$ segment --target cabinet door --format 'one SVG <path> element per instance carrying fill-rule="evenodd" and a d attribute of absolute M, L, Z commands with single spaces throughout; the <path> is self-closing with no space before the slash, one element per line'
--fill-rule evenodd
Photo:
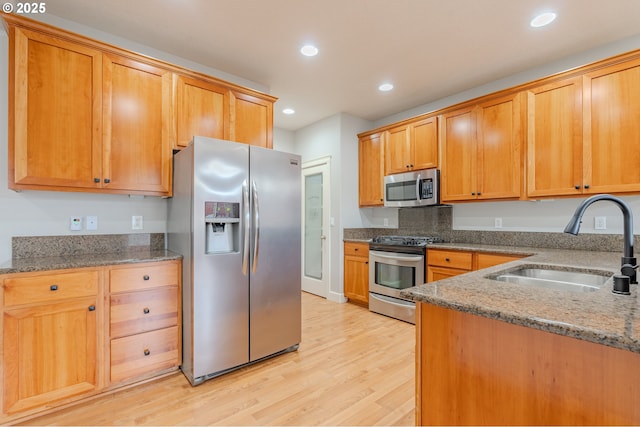
<path fill-rule="evenodd" d="M 230 139 L 234 141 L 267 148 L 273 148 L 273 103 L 248 94 L 233 91 L 231 92 L 230 125 Z"/>
<path fill-rule="evenodd" d="M 580 194 L 582 190 L 582 78 L 578 77 L 544 85 L 527 91 L 527 197 Z"/>
<path fill-rule="evenodd" d="M 384 202 L 383 196 L 384 160 L 384 146 L 383 133 L 379 133 L 362 138 L 359 142 L 359 207 L 383 206 Z"/>
<path fill-rule="evenodd" d="M 5 310 L 3 334 L 4 348 L 4 409 L 6 413 L 13 413 L 93 391 L 97 386 L 96 360 L 97 348 L 96 297 L 92 296 L 65 302 L 17 307 Z"/>
<path fill-rule="evenodd" d="M 521 178 L 523 169 L 521 152 L 522 142 L 520 94 L 480 104 L 477 113 L 477 142 L 478 146 L 477 171 L 478 175 L 476 191 L 479 199 L 517 198 L 521 196 Z"/>
<path fill-rule="evenodd" d="M 176 117 L 176 148 L 185 147 L 191 142 L 194 136 L 202 136 L 221 139 L 228 139 L 229 131 L 229 90 L 222 86 L 209 82 L 194 79 L 183 76 L 175 75 L 176 95 L 175 113 Z"/>
<path fill-rule="evenodd" d="M 171 72 L 144 63 L 105 53 L 103 74 L 104 82 L 103 117 L 104 135 L 103 141 L 104 151 L 104 165 L 103 188 L 142 194 L 169 195 L 171 182 L 172 140 L 171 109 Z"/>
<path fill-rule="evenodd" d="M 99 186 L 93 179 L 101 179 L 101 138 L 102 54 L 96 50 L 24 29 L 12 27 L 10 31 L 15 54 L 10 56 L 10 85 L 14 98 L 14 108 L 9 114 L 9 188 L 22 189 L 45 187 L 70 188 L 95 188 Z"/>
<path fill-rule="evenodd" d="M 441 200 L 445 202 L 461 200 L 477 199 L 477 162 L 476 125 L 475 112 L 472 107 L 443 115 L 442 146 L 441 185 Z"/>
<path fill-rule="evenodd" d="M 419 169 L 434 168 L 438 166 L 438 140 L 437 117 L 435 116 L 417 122 L 410 125 L 410 137 L 412 144 L 413 169 Z"/>
<path fill-rule="evenodd" d="M 640 191 L 640 150 L 638 149 L 640 141 L 640 59 L 605 68 L 588 74 L 584 77 L 584 109 L 585 113 L 584 128 L 584 187 L 586 193 L 635 192 Z"/>
<path fill-rule="evenodd" d="M 344 260 L 344 292 L 346 297 L 362 304 L 368 304 L 369 267 L 368 258 L 357 256 L 345 255 Z"/>
<path fill-rule="evenodd" d="M 390 129 L 387 133 L 386 137 L 385 152 L 385 175 L 406 172 L 412 170 L 413 166 L 411 158 L 410 139 L 410 129 L 406 126 L 401 126 L 399 127 Z"/>

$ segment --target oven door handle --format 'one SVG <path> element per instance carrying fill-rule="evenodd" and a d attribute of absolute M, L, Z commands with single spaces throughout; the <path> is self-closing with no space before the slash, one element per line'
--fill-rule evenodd
<path fill-rule="evenodd" d="M 384 259 L 395 260 L 401 259 L 403 261 L 421 261 L 424 257 L 421 255 L 410 255 L 398 253 L 395 253 L 393 256 L 387 255 L 384 253 L 376 251 L 370 251 L 370 255 L 373 255 Z"/>

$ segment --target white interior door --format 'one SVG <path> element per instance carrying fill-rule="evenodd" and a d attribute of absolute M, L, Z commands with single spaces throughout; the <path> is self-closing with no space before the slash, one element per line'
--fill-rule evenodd
<path fill-rule="evenodd" d="M 330 192 L 330 157 L 302 164 L 302 200 L 303 204 L 302 215 L 302 290 L 311 293 L 324 297 L 328 296 L 330 288 Z"/>

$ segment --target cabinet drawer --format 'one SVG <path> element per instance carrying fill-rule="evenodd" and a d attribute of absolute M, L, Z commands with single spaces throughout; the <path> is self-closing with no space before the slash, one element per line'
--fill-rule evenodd
<path fill-rule="evenodd" d="M 178 325 L 178 287 L 167 287 L 153 290 L 112 295 L 110 299 L 110 334 L 112 338 L 125 336 Z"/>
<path fill-rule="evenodd" d="M 471 270 L 472 268 L 473 253 L 469 252 L 459 251 L 433 250 L 428 250 L 427 255 L 427 261 L 428 265 L 447 267 L 466 270 Z"/>
<path fill-rule="evenodd" d="M 111 340 L 111 382 L 117 382 L 179 366 L 178 335 L 178 330 L 176 326 L 159 330 L 117 339 Z"/>
<path fill-rule="evenodd" d="M 83 271 L 81 272 L 75 272 L 22 277 L 16 278 L 6 278 L 4 281 L 4 305 L 9 306 L 34 303 L 47 302 L 54 302 L 71 298 L 97 295 L 98 271 Z"/>
<path fill-rule="evenodd" d="M 497 265 L 516 260 L 523 258 L 523 256 L 519 255 L 500 254 L 482 253 L 477 253 L 476 260 L 476 269 L 482 269 Z"/>
<path fill-rule="evenodd" d="M 178 263 L 167 263 L 147 264 L 143 266 L 123 268 L 115 268 L 110 271 L 110 290 L 112 293 L 133 291 L 165 286 L 177 285 L 179 280 L 178 275 Z"/>
<path fill-rule="evenodd" d="M 348 242 L 344 242 L 344 255 L 347 256 L 349 255 L 354 256 L 369 257 L 369 247 L 368 243 Z"/>

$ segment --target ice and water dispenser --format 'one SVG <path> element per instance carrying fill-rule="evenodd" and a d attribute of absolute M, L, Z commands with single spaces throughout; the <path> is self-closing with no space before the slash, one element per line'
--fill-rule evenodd
<path fill-rule="evenodd" d="M 211 201 L 205 203 L 206 246 L 205 252 L 209 254 L 220 253 L 237 252 L 239 245 L 240 221 L 240 204 L 231 202 L 219 202 Z"/>

